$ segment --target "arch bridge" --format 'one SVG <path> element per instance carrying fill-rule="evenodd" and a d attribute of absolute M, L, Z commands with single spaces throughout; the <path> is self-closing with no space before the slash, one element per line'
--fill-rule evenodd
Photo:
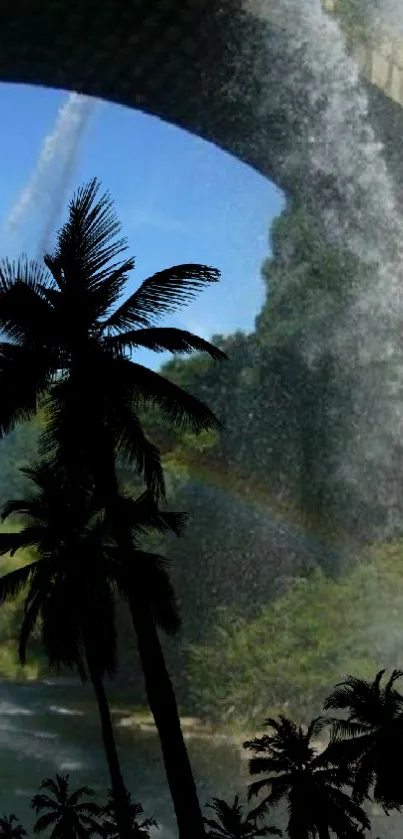
<path fill-rule="evenodd" d="M 85 0 L 76 3 L 68 0 L 8 0 L 0 4 L 0 80 L 35 84 L 72 90 L 142 110 L 175 124 L 216 144 L 268 176 L 282 188 L 293 191 L 295 184 L 287 183 L 287 175 L 278 164 L 283 150 L 296 128 L 292 113 L 278 109 L 265 116 L 266 124 L 257 139 L 257 125 L 261 120 L 262 77 L 257 71 L 256 56 L 265 51 L 270 58 L 270 41 L 276 35 L 252 14 L 240 9 L 241 0 Z M 403 42 L 385 29 L 373 43 L 353 42 L 352 46 L 366 81 L 370 102 L 371 119 L 385 144 L 386 154 L 403 189 L 403 166 L 400 161 L 400 135 L 403 130 Z M 338 0 L 322 0 L 329 11 L 337 13 Z M 34 119 L 34 114 L 27 114 L 27 121 Z"/>

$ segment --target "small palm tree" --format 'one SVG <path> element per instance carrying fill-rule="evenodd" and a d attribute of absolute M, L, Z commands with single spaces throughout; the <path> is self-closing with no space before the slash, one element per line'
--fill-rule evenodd
<path fill-rule="evenodd" d="M 339 683 L 325 701 L 325 708 L 334 710 L 347 712 L 347 719 L 333 719 L 332 736 L 329 751 L 334 761 L 348 762 L 353 774 L 355 796 L 360 803 L 372 792 L 375 801 L 381 805 L 386 813 L 393 809 L 399 809 L 403 804 L 403 784 L 396 768 L 400 760 L 403 748 L 403 696 L 396 688 L 396 683 L 403 675 L 403 671 L 394 670 L 386 683 L 382 683 L 385 671 L 380 669 L 372 682 L 349 675 L 343 682 Z"/>
<path fill-rule="evenodd" d="M 143 813 L 142 805 L 131 801 L 131 796 L 127 792 L 128 804 L 130 813 L 132 834 L 133 839 L 149 839 L 149 831 L 151 827 L 158 828 L 157 822 L 151 818 L 139 820 Z M 117 809 L 113 790 L 108 791 L 108 803 L 102 808 L 101 819 L 101 825 L 102 835 L 107 839 L 119 839 L 118 823 L 116 816 Z"/>
<path fill-rule="evenodd" d="M 277 828 L 273 826 L 257 826 L 256 817 L 253 813 L 244 814 L 242 806 L 239 802 L 239 795 L 236 795 L 232 804 L 228 804 L 224 799 L 212 798 L 212 803 L 207 805 L 215 813 L 215 818 L 211 819 L 205 818 L 204 821 L 207 828 L 210 839 L 257 839 L 260 837 L 271 835 L 281 836 L 281 831 Z"/>
<path fill-rule="evenodd" d="M 26 832 L 24 828 L 17 818 L 15 814 L 11 814 L 10 816 L 4 816 L 0 818 L 0 839 L 21 839 L 26 836 Z"/>
<path fill-rule="evenodd" d="M 93 796 L 93 790 L 84 785 L 71 793 L 69 789 L 69 775 L 63 776 L 56 774 L 56 779 L 47 778 L 40 784 L 40 789 L 48 791 L 33 796 L 31 805 L 37 814 L 44 811 L 42 815 L 37 819 L 34 828 L 34 833 L 39 833 L 52 827 L 51 839 L 84 839 L 100 833 L 99 817 L 102 809 L 93 801 L 85 801 L 81 799 Z"/>
<path fill-rule="evenodd" d="M 265 774 L 264 778 L 251 784 L 249 788 L 249 799 L 258 795 L 263 789 L 268 792 L 252 813 L 258 820 L 271 808 L 282 802 L 286 804 L 289 815 L 286 832 L 291 839 L 304 839 L 312 838 L 329 839 L 329 831 L 342 839 L 358 839 L 358 835 L 370 827 L 370 823 L 362 808 L 348 795 L 351 782 L 348 769 L 344 766 L 336 766 L 331 763 L 325 751 L 318 750 L 312 742 L 324 728 L 325 722 L 322 718 L 314 718 L 306 730 L 281 715 L 278 719 L 268 719 L 265 723 L 273 729 L 273 733 L 246 742 L 244 746 L 256 753 L 249 763 L 250 774 Z"/>

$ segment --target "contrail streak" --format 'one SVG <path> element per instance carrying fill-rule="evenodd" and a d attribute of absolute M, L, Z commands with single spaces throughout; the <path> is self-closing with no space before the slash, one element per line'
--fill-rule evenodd
<path fill-rule="evenodd" d="M 41 256 L 53 230 L 62 205 L 65 193 L 74 170 L 79 145 L 85 129 L 96 105 L 96 101 L 75 93 L 70 93 L 60 109 L 53 130 L 44 138 L 37 163 L 27 183 L 9 213 L 4 225 L 4 232 L 9 235 L 17 233 L 34 208 L 36 212 L 40 211 L 44 219 L 43 232 L 40 238 Z"/>

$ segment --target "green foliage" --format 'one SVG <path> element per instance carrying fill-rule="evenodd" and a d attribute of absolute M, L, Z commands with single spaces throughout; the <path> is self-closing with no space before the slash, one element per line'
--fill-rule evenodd
<path fill-rule="evenodd" d="M 21 473 L 20 468 L 26 465 L 36 456 L 38 441 L 42 420 L 41 416 L 39 415 L 29 422 L 24 423 L 19 426 L 5 438 L 0 441 L 0 510 L 8 500 L 18 497 L 25 492 L 29 483 Z"/>
<path fill-rule="evenodd" d="M 335 8 L 334 10 L 340 22 L 341 27 L 349 43 L 353 44 L 362 43 L 368 46 L 373 45 L 376 39 L 376 33 L 371 12 L 371 5 L 373 11 L 373 5 L 370 0 L 336 0 Z"/>
<path fill-rule="evenodd" d="M 17 679 L 33 679 L 38 678 L 39 674 L 45 671 L 45 660 L 41 650 L 39 628 L 34 632 L 31 654 L 25 666 L 21 666 L 18 656 L 18 637 L 23 616 L 24 596 L 24 591 L 21 591 L 14 599 L 2 605 L 0 611 L 0 678 Z M 20 551 L 12 558 L 7 555 L 0 559 L 0 575 L 2 576 L 30 562 L 33 555 L 30 550 Z M 9 526 L 1 525 L 0 533 L 6 530 L 10 532 L 12 528 Z M 15 530 L 19 529 L 18 525 L 14 524 Z"/>
<path fill-rule="evenodd" d="M 330 324 L 334 329 L 334 319 L 341 315 L 353 290 L 358 268 L 357 260 L 349 253 L 329 247 L 323 239 L 323 233 L 318 224 L 296 201 L 289 201 L 284 211 L 274 223 L 271 232 L 272 256 L 263 264 L 262 273 L 268 292 L 266 302 L 257 320 L 257 334 L 259 345 L 265 349 L 305 339 L 314 334 L 316 339 L 328 329 Z"/>
<path fill-rule="evenodd" d="M 259 722 L 268 713 L 290 712 L 303 720 L 318 711 L 331 685 L 350 672 L 368 679 L 380 665 L 396 664 L 403 655 L 400 628 L 403 597 L 403 579 L 401 572 L 403 549 L 401 545 L 382 549 L 370 561 L 361 563 L 339 580 L 329 579 L 318 569 L 307 577 L 292 580 L 284 593 L 262 610 L 256 619 L 248 621 L 225 610 L 217 614 L 217 625 L 209 643 L 192 647 L 190 653 L 189 676 L 192 688 L 204 713 L 217 719 L 232 719 L 243 725 Z"/>

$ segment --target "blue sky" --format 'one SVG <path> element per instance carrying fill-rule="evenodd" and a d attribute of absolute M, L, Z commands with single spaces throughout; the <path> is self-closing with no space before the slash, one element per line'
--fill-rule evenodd
<path fill-rule="evenodd" d="M 101 101 L 97 106 L 82 140 L 76 166 L 65 201 L 76 186 L 96 175 L 112 195 L 132 252 L 136 257 L 136 267 L 128 291 L 151 273 L 179 262 L 200 262 L 219 268 L 223 274 L 221 282 L 202 293 L 196 301 L 176 316 L 175 324 L 209 337 L 214 333 L 229 333 L 237 329 L 251 330 L 263 299 L 263 288 L 260 276 L 261 263 L 268 253 L 268 231 L 272 220 L 281 210 L 282 196 L 275 186 L 248 167 L 216 147 L 156 118 Z M 28 180 L 36 164 L 44 137 L 52 130 L 58 110 L 67 97 L 64 92 L 16 85 L 0 84 L 0 110 L 3 116 L 0 137 L 0 153 L 3 171 L 0 198 L 0 228 Z M 12 239 L 3 233 L 0 239 L 2 255 L 13 255 L 22 250 L 35 257 L 39 233 L 45 222 L 43 205 L 39 202 L 28 214 Z"/>

